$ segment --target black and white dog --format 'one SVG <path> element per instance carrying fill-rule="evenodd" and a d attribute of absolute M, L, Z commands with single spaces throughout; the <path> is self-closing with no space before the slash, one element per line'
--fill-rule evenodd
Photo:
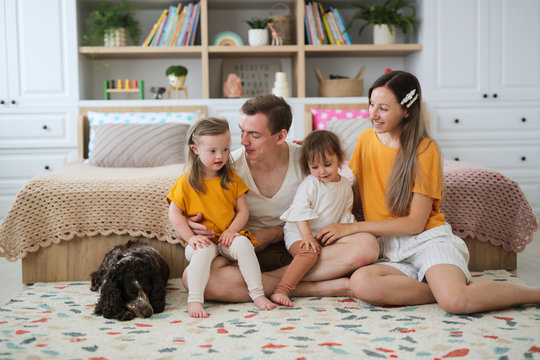
<path fill-rule="evenodd" d="M 168 265 L 158 251 L 152 247 L 141 242 L 129 240 L 126 244 L 117 246 L 106 254 L 98 270 L 91 274 L 91 291 L 100 291 L 100 296 L 94 312 L 107 318 L 123 321 L 130 320 L 136 317 L 147 318 L 153 314 L 163 312 L 165 305 L 166 287 L 170 272 Z"/>

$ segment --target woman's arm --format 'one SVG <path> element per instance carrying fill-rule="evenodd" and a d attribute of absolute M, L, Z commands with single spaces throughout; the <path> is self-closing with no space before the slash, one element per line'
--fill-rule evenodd
<path fill-rule="evenodd" d="M 377 221 L 368 221 L 349 224 L 331 224 L 322 228 L 318 233 L 316 237 L 324 245 L 331 243 L 344 236 L 356 233 L 363 232 L 369 233 L 375 236 L 394 236 L 418 234 L 424 230 L 432 208 L 433 200 L 430 196 L 417 193 L 413 193 L 410 207 L 410 211 L 408 215 L 387 220 Z"/>

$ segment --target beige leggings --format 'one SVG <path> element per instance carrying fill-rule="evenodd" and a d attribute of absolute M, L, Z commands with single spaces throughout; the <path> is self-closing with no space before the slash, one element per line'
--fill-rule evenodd
<path fill-rule="evenodd" d="M 195 302 L 200 303 L 204 303 L 204 290 L 209 279 L 211 263 L 216 256 L 220 254 L 232 261 L 237 261 L 240 270 L 247 285 L 250 297 L 254 299 L 260 296 L 264 296 L 264 292 L 262 284 L 260 267 L 251 241 L 246 236 L 238 236 L 233 241 L 230 247 L 225 247 L 220 244 L 213 243 L 209 246 L 195 250 L 188 244 L 185 250 L 185 256 L 190 263 L 187 269 L 187 280 L 189 288 L 188 299 L 188 303 Z"/>

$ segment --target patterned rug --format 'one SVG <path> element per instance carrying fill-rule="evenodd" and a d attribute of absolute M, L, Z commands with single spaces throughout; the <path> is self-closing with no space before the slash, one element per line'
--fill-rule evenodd
<path fill-rule="evenodd" d="M 92 314 L 97 294 L 90 291 L 88 282 L 62 283 L 41 283 L 27 287 L 21 295 L 0 308 L 0 359 L 169 359 L 188 358 L 211 359 L 422 359 L 540 359 L 540 306 L 525 306 L 503 311 L 482 313 L 469 316 L 457 316 L 446 313 L 437 305 L 398 307 L 373 307 L 352 298 L 295 298 L 293 308 L 281 307 L 269 312 L 260 312 L 252 303 L 236 304 L 206 303 L 207 310 L 212 315 L 206 319 L 191 319 L 185 311 L 186 295 L 179 279 L 172 279 L 169 284 L 166 311 L 149 319 L 138 319 L 128 322 L 111 321 Z M 474 281 L 492 280 L 524 283 L 506 271 L 474 272 Z"/>

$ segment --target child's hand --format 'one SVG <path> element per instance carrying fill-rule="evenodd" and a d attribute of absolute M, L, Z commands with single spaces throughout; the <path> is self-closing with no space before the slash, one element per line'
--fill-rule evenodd
<path fill-rule="evenodd" d="M 321 247 L 321 246 L 317 240 L 310 234 L 305 236 L 304 236 L 302 240 L 301 241 L 300 248 L 304 247 L 305 246 L 308 251 L 311 250 L 316 253 L 320 253 Z"/>
<path fill-rule="evenodd" d="M 231 245 L 235 237 L 239 236 L 240 234 L 231 230 L 228 229 L 223 232 L 218 241 L 219 244 L 220 242 L 223 246 L 228 247 Z"/>
<path fill-rule="evenodd" d="M 212 243 L 210 239 L 208 237 L 200 235 L 195 235 L 191 237 L 188 240 L 189 245 L 195 250 L 198 248 L 202 248 L 207 247 Z"/>

